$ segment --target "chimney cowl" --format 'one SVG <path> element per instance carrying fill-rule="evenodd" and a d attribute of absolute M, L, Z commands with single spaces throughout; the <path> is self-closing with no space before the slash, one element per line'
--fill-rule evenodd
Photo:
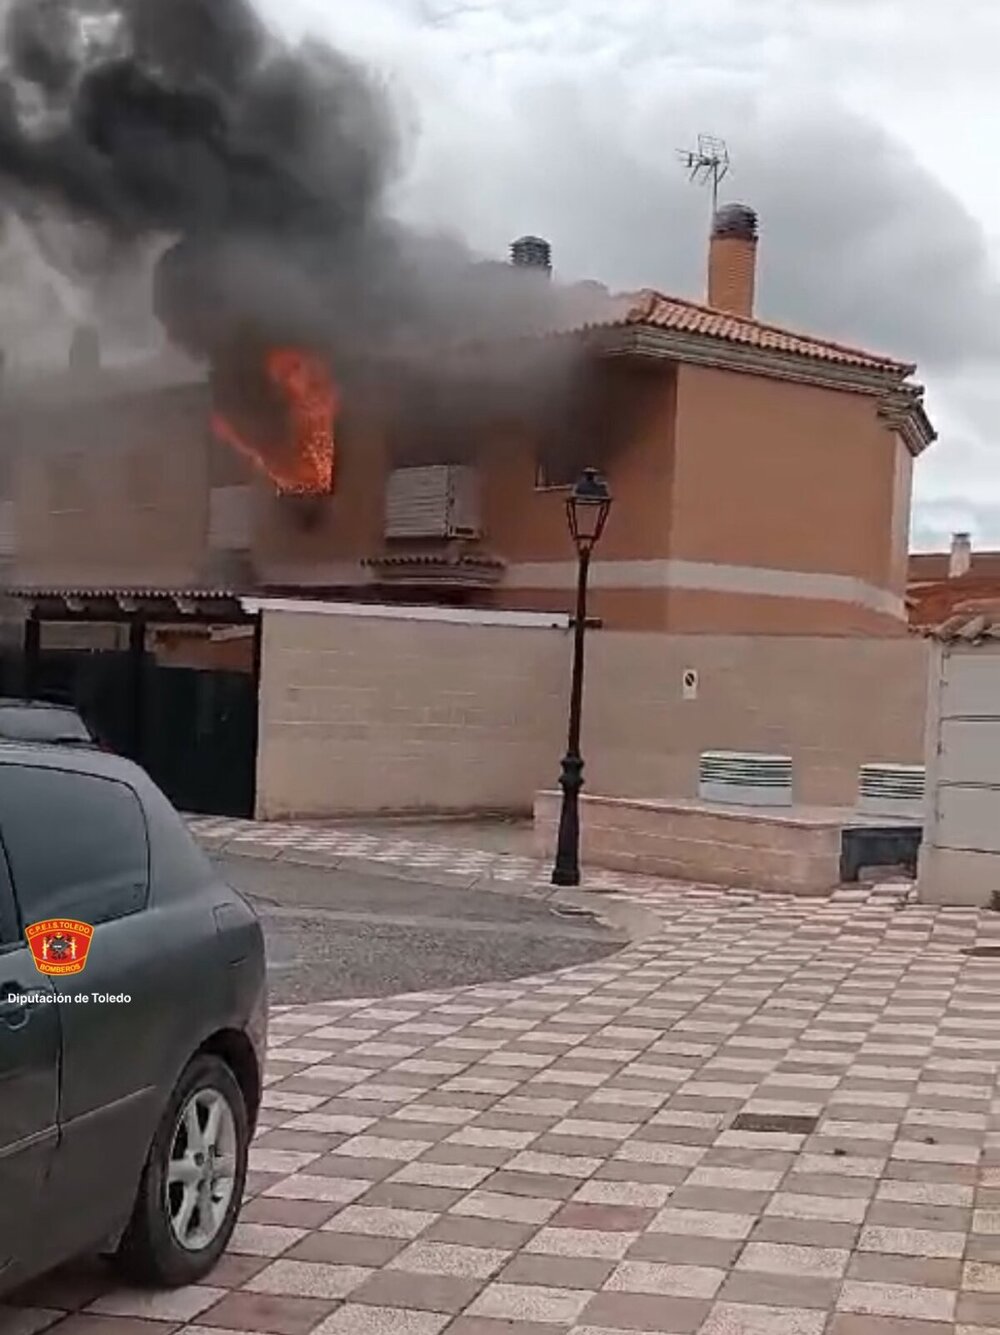
<path fill-rule="evenodd" d="M 515 240 L 511 246 L 511 262 L 514 267 L 539 270 L 548 273 L 552 273 L 552 246 L 545 238 L 527 235 Z"/>
<path fill-rule="evenodd" d="M 971 535 L 967 532 L 958 532 L 953 535 L 949 559 L 948 578 L 960 578 L 970 571 L 972 563 L 972 546 Z"/>
<path fill-rule="evenodd" d="M 721 206 L 714 215 L 712 237 L 729 237 L 749 241 L 757 241 L 759 236 L 759 221 L 757 212 L 749 206 L 737 203 Z"/>

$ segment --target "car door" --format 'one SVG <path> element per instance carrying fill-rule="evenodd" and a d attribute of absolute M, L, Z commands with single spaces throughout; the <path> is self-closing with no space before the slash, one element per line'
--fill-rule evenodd
<path fill-rule="evenodd" d="M 58 1145 L 51 1174 L 40 1197 L 50 1224 L 34 1260 L 57 1260 L 75 1250 L 97 1244 L 128 1213 L 158 1114 L 158 1098 L 146 1044 L 156 1051 L 157 1033 L 149 1009 L 156 992 L 156 931 L 146 912 L 149 884 L 149 851 L 145 816 L 139 798 L 128 784 L 105 775 L 44 765 L 0 765 L 0 830 L 7 853 L 16 903 L 24 926 L 54 918 L 77 919 L 94 928 L 82 971 L 51 980 L 58 1002 L 50 1007 L 60 1027 L 63 1043 Z"/>
<path fill-rule="evenodd" d="M 59 1006 L 43 999 L 55 996 L 50 981 L 38 973 L 17 917 L 6 861 L 0 851 L 0 1288 L 18 1264 L 28 1258 L 41 1218 L 41 1193 L 56 1149 L 60 1045 Z"/>

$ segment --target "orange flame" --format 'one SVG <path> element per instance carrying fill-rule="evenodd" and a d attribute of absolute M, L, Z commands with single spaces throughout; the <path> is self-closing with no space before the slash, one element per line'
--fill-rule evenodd
<path fill-rule="evenodd" d="M 340 406 L 340 397 L 328 367 L 317 357 L 299 348 L 275 348 L 266 355 L 264 367 L 267 379 L 288 406 L 288 427 L 283 440 L 268 443 L 267 447 L 257 446 L 225 415 L 218 411 L 212 414 L 212 428 L 217 438 L 242 453 L 275 484 L 280 493 L 294 495 L 327 494 L 333 490 L 335 455 L 335 425 Z"/>

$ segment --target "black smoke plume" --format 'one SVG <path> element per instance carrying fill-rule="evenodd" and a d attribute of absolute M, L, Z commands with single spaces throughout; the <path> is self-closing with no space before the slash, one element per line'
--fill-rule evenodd
<path fill-rule="evenodd" d="M 341 53 L 313 40 L 292 47 L 269 32 L 246 0 L 14 0 L 7 11 L 0 99 L 0 171 L 8 198 L 30 216 L 50 210 L 101 231 L 113 256 L 159 241 L 167 246 L 155 276 L 156 310 L 175 342 L 214 359 L 245 332 L 256 340 L 382 348 L 523 332 L 554 322 L 570 291 L 505 266 L 476 264 L 459 242 L 418 236 L 390 220 L 384 201 L 400 167 L 400 139 L 391 101 L 377 77 Z"/>

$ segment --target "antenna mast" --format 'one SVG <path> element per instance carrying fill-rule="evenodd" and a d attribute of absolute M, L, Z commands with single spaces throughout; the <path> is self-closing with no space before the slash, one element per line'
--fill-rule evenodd
<path fill-rule="evenodd" d="M 689 180 L 698 185 L 710 184 L 711 188 L 713 218 L 718 209 L 719 187 L 730 171 L 730 159 L 727 144 L 723 139 L 705 134 L 699 134 L 697 148 L 693 150 L 678 150 L 678 156 L 689 172 Z"/>

